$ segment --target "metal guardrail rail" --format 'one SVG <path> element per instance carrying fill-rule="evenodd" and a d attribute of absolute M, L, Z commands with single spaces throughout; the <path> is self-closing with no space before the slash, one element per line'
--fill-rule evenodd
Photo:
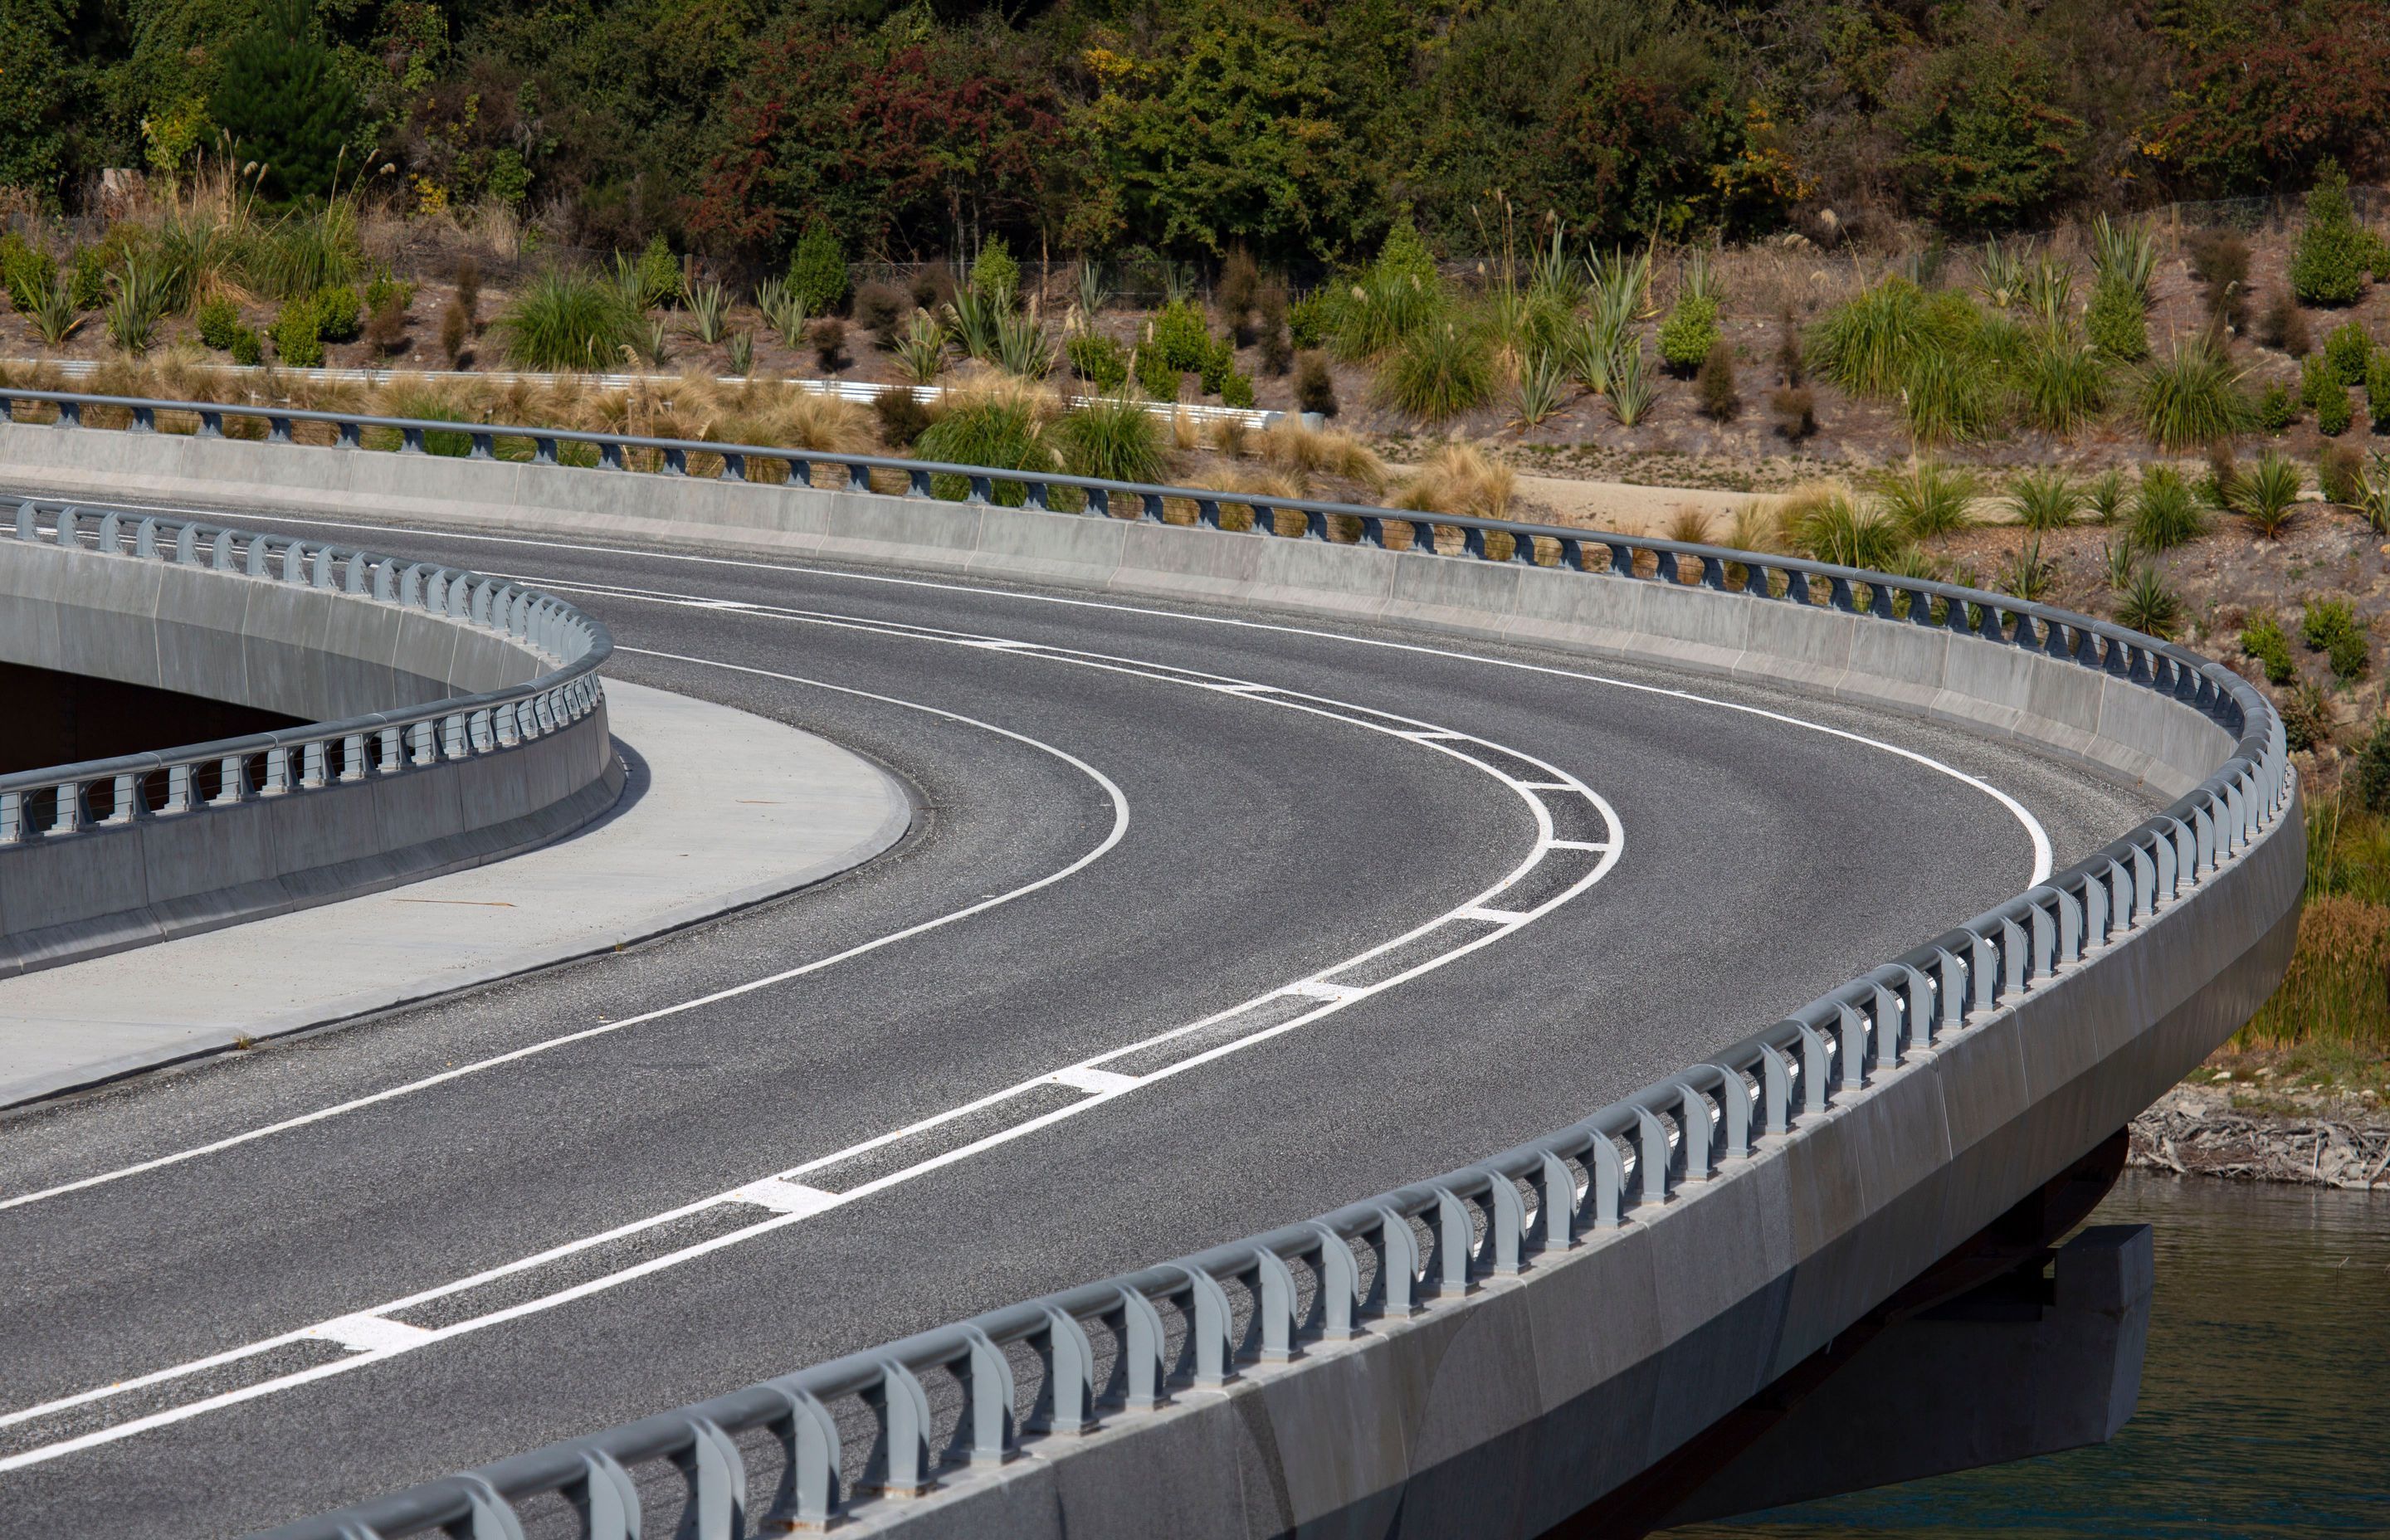
<path fill-rule="evenodd" d="M 418 705 L 201 744 L 0 775 L 0 857 L 56 836 L 133 829 L 144 819 L 175 817 L 264 797 L 287 795 L 500 752 L 553 733 L 586 716 L 601 699 L 598 672 L 613 648 L 607 629 L 572 606 L 517 583 L 293 537 L 233 530 L 198 521 L 25 501 L 0 537 L 248 576 L 374 599 L 461 622 L 507 636 L 556 661 L 557 666 L 522 685 Z"/>
<path fill-rule="evenodd" d="M 1060 508 L 1070 493 L 1086 514 L 1159 520 L 1175 501 L 1217 530 L 1223 507 L 1251 508 L 1257 535 L 1324 540 L 1564 567 L 1600 580 L 1693 586 L 1951 633 L 2109 674 L 2206 715 L 2238 740 L 2223 765 L 2162 813 L 2068 869 L 1825 994 L 1763 1032 L 1558 1131 L 1447 1174 L 1163 1264 L 984 1314 L 684 1407 L 272 1531 L 272 1540 L 367 1540 L 443 1531 L 473 1540 L 520 1540 L 518 1501 L 563 1496 L 592 1540 L 622 1540 L 639 1532 L 640 1501 L 630 1469 L 666 1461 L 687 1480 L 688 1534 L 708 1540 L 747 1533 L 748 1480 L 738 1440 L 763 1434 L 779 1446 L 783 1473 L 765 1523 L 794 1529 L 830 1526 L 864 1496 L 920 1494 L 946 1463 L 1004 1463 L 1025 1439 L 1061 1439 L 1162 1406 L 1176 1386 L 1219 1387 L 1246 1361 L 1277 1362 L 1464 1297 L 1482 1276 L 1517 1275 L 1752 1155 L 1757 1138 L 1791 1134 L 1847 1094 L 2132 935 L 2196 889 L 2280 817 L 2293 791 L 2281 723 L 2259 691 L 2184 648 L 2101 621 L 1994 593 L 1768 554 L 1497 520 L 781 448 L 1 390 L 0 413 L 21 402 L 55 403 L 66 427 L 100 407 L 152 430 L 160 412 L 190 414 L 206 433 L 238 412 L 266 418 L 277 441 L 299 420 L 332 423 L 343 446 L 382 429 L 418 452 L 426 432 L 469 432 L 475 457 L 493 458 L 499 440 L 529 442 L 535 463 L 552 463 L 561 442 L 596 443 L 608 468 L 638 452 L 684 475 L 694 454 L 718 457 L 722 476 L 740 480 L 755 461 L 779 461 L 804 485 L 826 465 L 856 492 L 885 472 L 905 495 Z"/>

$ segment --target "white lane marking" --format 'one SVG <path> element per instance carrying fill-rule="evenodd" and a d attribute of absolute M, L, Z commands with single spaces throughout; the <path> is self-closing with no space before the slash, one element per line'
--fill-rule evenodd
<path fill-rule="evenodd" d="M 432 1334 L 425 1328 L 367 1314 L 341 1317 L 309 1329 L 303 1336 L 325 1340 L 358 1353 L 379 1354 L 402 1352 L 423 1344 Z"/>
<path fill-rule="evenodd" d="M 1214 1014 L 1011 1086 L 754 1183 L 584 1238 L 338 1319 L 356 1331 L 356 1325 L 456 1294 L 727 1202 L 754 1203 L 753 1192 L 822 1192 L 822 1200 L 800 1199 L 771 1217 L 554 1292 L 424 1332 L 423 1336 L 242 1387 L 0 1458 L 0 1472 L 33 1465 L 341 1373 L 405 1351 L 555 1308 L 685 1263 L 918 1178 L 1099 1107 L 1137 1088 L 1177 1076 L 1347 1008 L 1503 939 L 1591 888 L 1615 866 L 1624 832 L 1608 803 L 1573 776 L 1529 755 L 1479 738 L 1465 739 L 1510 753 L 1563 779 L 1599 810 L 1613 837 L 1605 858 L 1573 885 L 1528 911 L 1515 911 L 1516 924 L 1488 930 L 1368 986 L 1327 985 L 1324 976 L 1351 969 L 1415 941 L 1522 881 L 1553 848 L 1551 821 L 1544 803 L 1483 761 L 1441 742 L 1425 744 L 1512 789 L 1536 821 L 1536 841 L 1518 866 L 1468 904 L 1310 976 Z M 998 1129 L 974 1141 L 832 1195 L 796 1179 L 1000 1104 L 1041 1085 L 1099 1075 L 1101 1088 L 1071 1104 Z M 1102 1070 L 1101 1065 L 1205 1030 L 1270 998 L 1291 993 L 1322 999 L 1316 1007 L 1136 1076 Z M 326 1322 L 1 1416 L 0 1429 L 173 1380 L 328 1333 Z M 772 671 L 636 648 L 626 652 L 799 683 L 811 683 Z M 1342 720 L 1386 737 L 1408 738 L 1382 722 L 1407 720 L 1375 712 Z M 1267 703 L 1325 715 L 1323 707 L 1272 698 Z"/>
<path fill-rule="evenodd" d="M 1077 1067 L 1058 1072 L 1047 1078 L 1048 1082 L 1099 1095 L 1128 1090 L 1139 1084 L 1139 1077 L 1092 1068 Z"/>
<path fill-rule="evenodd" d="M 1455 917 L 1463 919 L 1497 924 L 1510 924 L 1522 918 L 1521 912 L 1489 907 L 1478 907 L 1461 911 Z"/>
<path fill-rule="evenodd" d="M 469 533 L 366 521 L 250 513 L 242 509 L 127 502 L 115 505 L 143 511 L 187 514 L 208 519 L 239 518 L 319 528 L 401 533 L 433 539 L 577 552 L 809 576 L 856 583 L 916 588 L 1284 635 L 1493 666 L 1603 686 L 1728 711 L 1810 731 L 1889 753 L 1960 782 L 1999 803 L 2026 832 L 2035 853 L 2028 888 L 2047 880 L 2055 864 L 2047 829 L 2018 800 L 1990 783 L 1926 754 L 1861 734 L 1757 706 L 1706 696 L 1679 687 L 1651 685 L 1594 673 L 1383 637 L 1362 636 L 1313 627 L 1053 594 L 788 562 L 576 542 Z"/>
<path fill-rule="evenodd" d="M 877 937 L 826 957 L 668 1006 L 545 1040 L 203 1144 L 0 1200 L 2 1212 L 210 1155 L 263 1138 L 338 1117 L 555 1049 L 724 1001 L 811 974 L 987 911 L 1067 879 L 1112 850 L 1126 834 L 1129 806 L 1120 788 L 1104 774 L 1075 755 L 1026 735 L 956 712 L 848 687 L 791 675 L 776 675 L 788 681 L 914 710 L 1011 738 L 1068 764 L 1101 786 L 1114 811 L 1111 827 L 1098 844 L 1066 866 L 1037 879 L 933 918 Z"/>
<path fill-rule="evenodd" d="M 1611 848 L 1607 843 L 1596 841 L 1562 841 L 1555 840 L 1552 843 L 1552 848 L 1574 851 L 1603 852 Z"/>
<path fill-rule="evenodd" d="M 780 1213 L 803 1216 L 824 1212 L 839 1203 L 838 1194 L 776 1178 L 766 1178 L 736 1189 L 725 1200 L 760 1206 Z"/>

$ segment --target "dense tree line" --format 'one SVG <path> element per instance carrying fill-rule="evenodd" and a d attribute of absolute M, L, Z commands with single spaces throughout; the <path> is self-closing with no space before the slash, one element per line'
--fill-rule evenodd
<path fill-rule="evenodd" d="M 1267 260 L 1343 259 L 1372 250 L 1404 210 L 1444 250 L 1484 250 L 1500 190 L 1524 222 L 1550 216 L 1596 241 L 1715 230 L 1729 237 L 1909 217 L 1961 233 L 2044 225 L 2075 212 L 2304 186 L 2325 156 L 2368 179 L 2390 159 L 2390 8 L 2367 0 L 0 0 L 0 179 L 48 207 L 76 207 L 104 166 L 178 172 L 236 135 L 238 159 L 268 162 L 268 196 L 319 196 L 370 158 L 389 193 L 418 208 L 503 200 L 543 214 L 576 243 L 636 247 L 656 233 L 721 254 L 777 259 L 817 224 L 854 255 L 964 250 L 1000 232 L 1018 249 L 1214 255 L 1243 246 Z"/>

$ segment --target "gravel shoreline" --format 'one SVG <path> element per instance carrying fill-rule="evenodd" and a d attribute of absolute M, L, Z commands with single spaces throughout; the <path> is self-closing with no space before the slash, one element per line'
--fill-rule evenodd
<path fill-rule="evenodd" d="M 2223 1087 L 2186 1084 L 2172 1090 L 2131 1123 L 2129 1165 L 2188 1175 L 2280 1182 L 2390 1194 L 2390 1110 L 2367 1103 L 2321 1097 L 2253 1097 Z"/>

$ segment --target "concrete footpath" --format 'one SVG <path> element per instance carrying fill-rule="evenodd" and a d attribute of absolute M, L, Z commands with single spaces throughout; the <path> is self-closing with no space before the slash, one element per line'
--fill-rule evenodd
<path fill-rule="evenodd" d="M 864 862 L 899 841 L 912 819 L 906 789 L 877 766 L 816 737 L 739 710 L 612 680 L 607 686 L 612 730 L 632 774 L 618 807 L 573 837 L 500 862 L 341 902 L 0 981 L 0 1109 L 52 1096 L 123 1075 L 417 1001 L 630 943 L 816 882 Z"/>

